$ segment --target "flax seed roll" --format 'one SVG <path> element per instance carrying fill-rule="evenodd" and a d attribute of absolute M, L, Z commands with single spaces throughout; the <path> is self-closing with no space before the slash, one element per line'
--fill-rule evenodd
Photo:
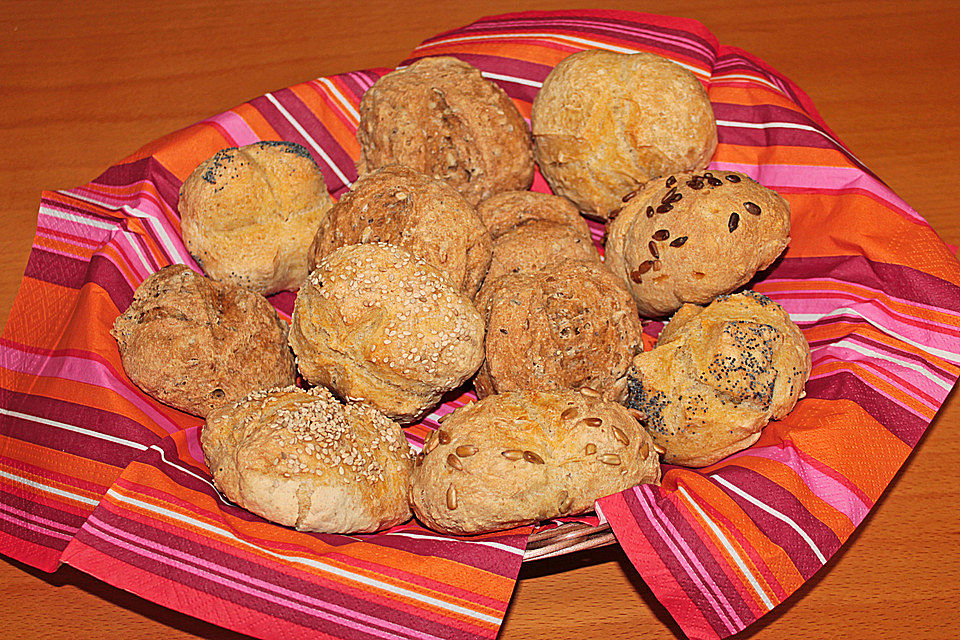
<path fill-rule="evenodd" d="M 327 389 L 318 388 L 307 391 L 292 387 L 257 392 L 212 413 L 201 431 L 201 445 L 216 486 L 230 501 L 271 521 L 305 531 L 332 533 L 369 533 L 404 522 L 412 516 L 406 502 L 413 455 L 400 427 L 370 407 L 339 403 Z"/>
<path fill-rule="evenodd" d="M 804 394 L 804 386 L 811 371 L 811 357 L 807 340 L 782 307 L 763 295 L 748 290 L 742 293 L 720 297 L 708 306 L 684 305 L 667 324 L 656 347 L 637 356 L 628 375 L 628 394 L 625 404 L 641 413 L 654 442 L 665 450 L 664 462 L 695 467 L 709 465 L 756 442 L 767 422 L 785 417 Z"/>
<path fill-rule="evenodd" d="M 328 254 L 303 284 L 294 307 L 290 339 L 301 374 L 312 384 L 325 385 L 343 399 L 368 403 L 391 418 L 404 423 L 416 420 L 437 403 L 442 394 L 461 385 L 477 370 L 483 359 L 484 321 L 472 300 L 454 288 L 440 271 L 402 248 L 382 243 L 347 245 Z"/>
<path fill-rule="evenodd" d="M 642 483 L 660 482 L 659 457 L 649 436 L 624 406 L 602 400 L 592 393 L 585 394 L 574 391 L 517 391 L 492 396 L 454 411 L 427 440 L 412 474 L 410 500 L 414 513 L 423 524 L 436 531 L 455 534 L 472 534 L 510 528 L 562 516 L 592 511 L 595 500 Z"/>
<path fill-rule="evenodd" d="M 564 59 L 550 72 L 534 101 L 531 118 L 536 161 L 554 193 L 568 198 L 585 214 L 608 220 L 623 206 L 622 198 L 650 180 L 675 172 L 706 167 L 716 149 L 717 139 L 713 110 L 704 88 L 690 71 L 662 57 L 648 53 L 625 54 L 598 50 L 589 50 L 576 53 Z"/>
<path fill-rule="evenodd" d="M 606 243 L 606 264 L 627 284 L 642 316 L 657 317 L 669 315 L 686 303 L 707 304 L 719 295 L 734 291 L 775 261 L 788 245 L 791 221 L 789 204 L 778 194 L 741 173 L 726 171 L 705 171 L 674 174 L 649 183 L 632 196 L 616 219 L 609 225 Z"/>

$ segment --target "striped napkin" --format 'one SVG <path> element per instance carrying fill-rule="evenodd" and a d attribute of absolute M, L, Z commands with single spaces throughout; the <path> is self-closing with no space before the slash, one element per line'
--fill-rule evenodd
<path fill-rule="evenodd" d="M 359 97 L 387 70 L 376 69 L 317 79 L 265 95 L 149 144 L 86 186 L 42 194 L 35 245 L 0 345 L 0 552 L 50 572 L 63 562 L 155 602 L 254 636 L 318 638 L 493 638 L 499 632 L 531 528 L 464 539 L 435 534 L 411 523 L 380 534 L 341 536 L 302 533 L 271 524 L 227 502 L 214 490 L 199 447 L 200 420 L 159 404 L 138 390 L 125 376 L 109 329 L 145 276 L 170 263 L 194 264 L 179 236 L 177 197 L 180 183 L 199 162 L 225 147 L 278 138 L 308 147 L 336 198 L 354 181 Z M 755 286 L 789 311 L 811 344 L 814 365 L 806 397 L 786 419 L 770 425 L 754 447 L 703 470 L 666 467 L 662 487 L 645 486 L 600 500 L 598 508 L 641 575 L 690 638 L 722 638 L 738 632 L 789 596 L 834 554 L 868 513 L 922 435 L 960 374 L 960 264 L 928 225 L 842 146 L 798 87 L 746 52 L 722 45 L 696 21 L 622 12 L 578 11 L 514 14 L 489 18 L 425 41 L 409 58 L 452 54 L 475 65 L 506 90 L 526 117 L 543 78 L 560 59 L 583 48 L 657 52 L 693 71 L 707 87 L 718 121 L 720 144 L 711 168 L 744 172 L 787 197 L 793 209 L 792 241 L 786 255 Z M 418 446 L 440 417 L 473 397 L 468 391 L 407 431 Z M 270 300 L 288 318 L 295 295 L 284 292 Z M 534 189 L 548 190 L 538 175 Z"/>

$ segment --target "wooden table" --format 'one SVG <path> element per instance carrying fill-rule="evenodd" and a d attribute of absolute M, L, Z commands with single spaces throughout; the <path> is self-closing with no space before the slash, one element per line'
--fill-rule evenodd
<path fill-rule="evenodd" d="M 5 220 L 0 238 L 0 317 L 7 316 L 25 265 L 34 232 L 40 191 L 82 184 L 147 141 L 269 91 L 318 76 L 361 68 L 395 65 L 423 38 L 485 15 L 523 9 L 571 8 L 564 2 L 477 0 L 419 4 L 387 0 L 368 0 L 362 13 L 347 2 L 317 1 L 270 3 L 182 0 L 141 4 L 89 0 L 82 3 L 16 2 L 0 1 L 0 128 L 6 149 L 0 160 L 0 184 Z M 928 220 L 948 242 L 960 243 L 960 219 L 954 194 L 960 138 L 960 2 L 854 0 L 834 2 L 660 0 L 656 3 L 580 1 L 580 7 L 628 8 L 698 18 L 723 41 L 758 55 L 806 89 L 831 127 L 853 152 Z M 742 634 L 742 638 L 955 638 L 960 620 L 960 464 L 960 401 L 952 396 L 890 490 L 840 553 L 789 601 Z M 682 635 L 616 546 L 524 567 L 501 638 L 668 638 Z M 12 561 L 0 560 L 0 638 L 238 638 L 242 637 L 147 602 L 65 567 L 51 576 Z"/>

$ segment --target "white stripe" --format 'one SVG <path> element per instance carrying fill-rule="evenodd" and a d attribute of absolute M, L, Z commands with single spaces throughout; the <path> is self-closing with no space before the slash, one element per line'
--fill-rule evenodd
<path fill-rule="evenodd" d="M 109 435 L 86 429 L 76 426 L 10 410 L 0 408 L 0 414 L 7 415 L 16 418 L 23 419 L 41 424 L 74 432 L 100 439 L 143 451 L 149 449 L 146 445 Z"/>
<path fill-rule="evenodd" d="M 765 504 L 723 478 L 714 474 L 713 479 L 753 504 L 787 524 L 799 534 L 815 554 L 822 564 L 826 564 L 826 559 L 814 542 L 801 527 L 792 520 L 782 513 Z"/>
<path fill-rule="evenodd" d="M 493 624 L 500 625 L 501 619 L 471 609 L 447 602 L 339 568 L 316 559 L 281 554 L 239 538 L 231 532 L 182 514 L 120 494 L 111 487 L 106 494 L 114 499 L 164 516 L 220 536 L 263 552 L 274 557 L 304 565 L 384 591 L 389 592 Z"/>
<path fill-rule="evenodd" d="M 491 547 L 517 555 L 523 555 L 523 551 L 514 547 L 504 544 L 491 541 L 460 539 L 457 542 Z M 415 539 L 429 540 L 441 543 L 451 542 L 449 539 L 443 539 L 432 536 L 417 534 L 406 531 L 398 531 L 385 534 L 386 535 L 404 537 Z"/>
<path fill-rule="evenodd" d="M 716 74 L 711 76 L 711 82 L 719 80 L 734 79 L 741 79 L 766 85 L 776 90 L 781 93 L 783 93 L 783 89 L 767 79 L 757 76 L 745 74 L 737 74 L 732 73 L 728 74 Z"/>
<path fill-rule="evenodd" d="M 839 346 L 859 353 L 868 357 L 886 361 L 908 368 L 921 375 L 945 390 L 949 391 L 954 385 L 937 377 L 933 373 L 917 364 L 907 361 L 898 359 L 882 352 L 857 344 L 847 339 L 843 339 L 820 347 L 817 351 L 822 351 L 826 350 L 830 347 Z"/>
<path fill-rule="evenodd" d="M 0 476 L 12 481 L 29 486 L 42 491 L 70 499 L 85 504 L 96 506 L 100 501 L 95 500 L 69 492 L 20 477 L 6 472 L 0 471 Z"/>
<path fill-rule="evenodd" d="M 640 49 L 615 46 L 608 43 L 554 33 L 538 32 L 515 32 L 504 34 L 486 34 L 471 36 L 450 37 L 428 42 L 424 48 L 428 49 L 443 44 L 481 40 L 502 39 L 515 39 L 519 37 L 526 37 L 545 38 L 550 40 L 571 42 L 591 48 L 630 54 L 637 53 Z M 707 77 L 706 73 L 701 68 L 672 59 L 674 63 L 687 69 L 697 75 Z"/>
<path fill-rule="evenodd" d="M 842 144 L 823 131 L 811 126 L 797 123 L 787 122 L 767 122 L 759 123 L 725 120 L 716 120 L 717 126 L 725 126 L 738 128 L 757 129 L 792 129 L 810 131 L 818 134 L 831 142 L 839 148 L 844 148 Z"/>
<path fill-rule="evenodd" d="M 486 72 L 481 72 L 481 75 L 486 78 L 524 85 L 537 88 L 541 87 L 542 83 L 524 78 L 520 78 L 501 74 Z"/>
<path fill-rule="evenodd" d="M 178 243 L 174 242 L 162 224 L 157 218 L 125 204 L 119 205 L 105 202 L 89 196 L 82 195 L 72 190 L 60 192 L 70 197 L 113 210 L 126 212 L 131 217 L 142 219 L 149 222 L 149 226 L 156 236 L 160 243 L 171 257 L 179 257 L 181 262 L 186 262 L 187 257 L 180 251 Z M 114 227 L 119 228 L 119 221 Z"/>
<path fill-rule="evenodd" d="M 745 575 L 756 592 L 767 607 L 768 610 L 773 608 L 774 604 L 769 598 L 755 577 L 751 573 L 742 559 L 719 528 L 707 515 L 691 497 L 682 486 L 678 486 L 678 489 L 681 494 L 694 508 L 702 519 L 707 523 L 710 528 L 719 539 L 726 550 L 733 558 L 740 570 Z"/>
<path fill-rule="evenodd" d="M 354 120 L 359 121 L 360 117 L 359 113 L 340 91 L 337 89 L 329 79 L 324 77 L 325 78 L 319 78 L 317 82 L 324 85 L 330 92 L 340 105 L 352 116 Z"/>
<path fill-rule="evenodd" d="M 96 218 L 83 216 L 76 214 L 63 211 L 42 205 L 39 210 L 46 215 L 96 228 L 108 230 L 117 230 L 120 224 L 107 222 Z M 93 202 L 89 199 L 80 197 L 79 199 Z M 103 203 L 95 203 L 102 205 Z M 68 194 L 73 196 L 74 194 Z"/>
<path fill-rule="evenodd" d="M 881 331 L 923 351 L 937 356 L 954 364 L 960 364 L 960 354 L 917 342 L 895 331 L 890 327 L 884 326 L 856 311 L 848 307 L 840 307 L 832 310 L 828 313 L 823 314 L 811 313 L 797 313 L 791 312 L 790 316 L 793 321 L 798 323 L 805 322 L 815 323 L 832 317 L 844 315 L 854 315 Z"/>
<path fill-rule="evenodd" d="M 353 186 L 350 182 L 328 155 L 312 137 L 305 131 L 301 125 L 279 102 L 270 92 L 264 95 L 283 115 L 292 125 L 311 145 L 346 186 Z"/>

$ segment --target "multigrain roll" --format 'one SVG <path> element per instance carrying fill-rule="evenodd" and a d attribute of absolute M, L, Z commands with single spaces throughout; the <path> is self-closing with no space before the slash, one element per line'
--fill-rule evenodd
<path fill-rule="evenodd" d="M 565 260 L 533 274 L 515 274 L 502 277 L 482 289 L 476 300 L 486 321 L 485 360 L 474 382 L 478 395 L 482 396 L 520 389 L 546 390 L 592 388 L 608 400 L 619 401 L 626 392 L 626 373 L 634 356 L 642 349 L 641 324 L 634 302 L 620 280 L 599 263 Z"/>
<path fill-rule="evenodd" d="M 470 296 L 474 295 L 482 282 L 491 261 L 491 240 L 488 232 L 471 205 L 449 185 L 412 169 L 396 165 L 391 165 L 361 176 L 350 191 L 342 196 L 318 230 L 309 251 L 309 264 L 311 269 L 335 249 L 350 244 L 383 242 L 402 247 L 437 268 L 446 275 L 451 285 Z"/>
<path fill-rule="evenodd" d="M 333 204 L 320 170 L 306 148 L 291 142 L 266 141 L 223 150 L 199 165 L 181 186 L 179 205 L 182 237 L 188 249 L 208 276 L 216 280 L 244 287 L 265 295 L 284 290 L 296 290 L 307 274 L 307 251 L 320 224 Z"/>
<path fill-rule="evenodd" d="M 429 436 L 411 478 L 410 502 L 417 518 L 430 529 L 450 534 L 470 534 L 506 529 L 547 519 L 589 512 L 597 499 L 643 483 L 660 482 L 659 458 L 648 434 L 623 406 L 573 391 L 519 391 L 491 396 L 447 415 L 440 429 Z"/>
<path fill-rule="evenodd" d="M 692 73 L 667 59 L 648 53 L 625 54 L 598 50 L 586 50 L 563 59 L 549 74 L 534 101 L 531 118 L 536 160 L 542 173 L 556 194 L 569 198 L 582 212 L 605 220 L 613 217 L 623 204 L 622 198 L 650 180 L 674 172 L 706 167 L 717 146 L 716 124 L 711 104 L 703 87 Z"/>
<path fill-rule="evenodd" d="M 287 325 L 263 296 L 243 288 L 211 280 L 182 265 L 170 265 L 151 275 L 136 289 L 132 303 L 115 321 L 110 333 L 117 341 L 124 370 L 132 381 L 145 392 L 164 403 L 186 412 L 202 416 L 255 390 L 293 384 L 295 375 L 293 355 L 287 344 Z"/>
<path fill-rule="evenodd" d="M 413 454 L 399 426 L 368 406 L 341 404 L 327 389 L 318 388 L 307 391 L 292 387 L 261 391 L 211 413 L 201 433 L 201 445 L 216 486 L 230 501 L 271 521 L 301 530 L 329 533 L 369 533 L 405 522 L 411 517 L 407 499 Z"/>
<path fill-rule="evenodd" d="M 484 320 L 471 299 L 454 289 L 440 271 L 401 248 L 380 243 L 344 246 L 327 256 L 305 281 L 295 303 L 290 339 L 301 374 L 312 384 L 324 385 L 346 400 L 365 402 L 399 422 L 413 422 L 438 402 L 442 394 L 461 385 L 478 369 L 483 359 Z"/>
<path fill-rule="evenodd" d="M 511 191 L 498 194 L 480 203 L 476 211 L 493 237 L 491 263 L 484 283 L 489 283 L 504 275 L 515 273 L 533 273 L 564 259 L 571 259 L 600 263 L 600 256 L 592 240 L 589 226 L 573 205 L 566 198 L 534 192 Z"/>
<path fill-rule="evenodd" d="M 357 135 L 362 151 L 358 167 L 361 174 L 395 163 L 407 166 L 442 180 L 457 190 L 473 205 L 500 191 L 530 188 L 534 172 L 529 128 L 513 103 L 503 90 L 483 77 L 472 65 L 451 57 L 429 57 L 383 76 L 364 94 L 360 106 L 360 120 Z"/>
<path fill-rule="evenodd" d="M 617 218 L 609 225 L 606 243 L 606 261 L 611 270 L 624 280 L 636 300 L 640 314 L 649 317 L 665 316 L 677 310 L 684 303 L 707 304 L 719 295 L 728 293 L 745 284 L 759 271 L 771 265 L 788 245 L 791 221 L 789 204 L 779 195 L 741 173 L 726 171 L 707 171 L 675 174 L 650 183 L 634 194 Z"/>
<path fill-rule="evenodd" d="M 665 449 L 664 462 L 695 467 L 709 465 L 756 442 L 767 422 L 785 417 L 804 394 L 804 386 L 811 371 L 811 357 L 807 341 L 782 307 L 765 296 L 749 290 L 735 295 L 722 296 L 708 306 L 684 305 L 665 327 L 655 348 L 637 356 L 629 373 L 627 405 L 644 415 L 646 427 L 656 444 Z"/>

